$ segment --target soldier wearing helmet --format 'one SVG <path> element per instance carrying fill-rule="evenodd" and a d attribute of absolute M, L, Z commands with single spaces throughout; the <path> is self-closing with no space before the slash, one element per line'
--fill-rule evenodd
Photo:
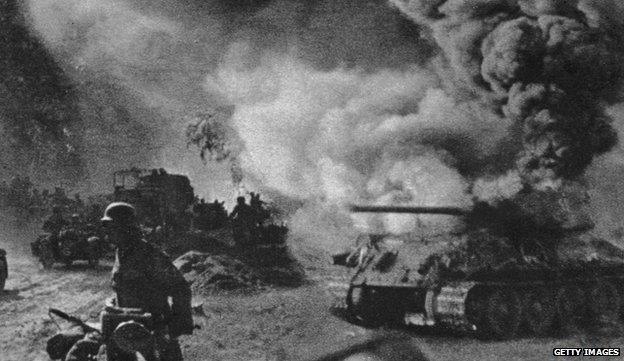
<path fill-rule="evenodd" d="M 193 323 L 191 315 L 191 292 L 189 286 L 178 269 L 174 266 L 167 255 L 142 239 L 134 207 L 127 203 L 117 202 L 111 204 L 106 208 L 102 221 L 111 241 L 117 248 L 115 264 L 113 268 L 113 288 L 116 293 L 116 300 L 119 307 L 126 307 L 141 308 L 162 319 L 162 326 L 168 328 L 169 335 L 174 338 L 182 334 L 191 334 L 193 330 Z M 171 307 L 168 302 L 168 297 L 172 298 Z M 175 342 L 179 353 L 179 345 Z"/>
<path fill-rule="evenodd" d="M 191 313 L 191 292 L 189 286 L 179 271 L 172 263 L 167 255 L 143 239 L 137 219 L 135 208 L 130 204 L 123 202 L 114 202 L 107 207 L 101 220 L 109 239 L 116 246 L 116 255 L 112 273 L 112 286 L 116 296 L 116 303 L 118 307 L 140 308 L 152 314 L 155 320 L 155 331 L 159 340 L 159 347 L 166 361 L 182 360 L 179 343 L 176 338 L 183 334 L 192 334 L 193 324 Z M 82 354 L 92 353 L 89 349 L 94 343 L 87 340 L 81 344 L 77 343 L 65 360 L 83 360 Z M 168 301 L 169 296 L 172 301 L 170 306 Z"/>

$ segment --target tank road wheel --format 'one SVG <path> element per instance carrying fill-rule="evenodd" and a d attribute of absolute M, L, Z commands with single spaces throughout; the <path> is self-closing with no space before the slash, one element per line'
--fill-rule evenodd
<path fill-rule="evenodd" d="M 348 292 L 346 301 L 347 305 L 347 311 L 351 320 L 360 325 L 367 327 L 378 327 L 383 322 L 374 304 L 373 299 L 372 290 L 364 286 L 350 286 Z"/>
<path fill-rule="evenodd" d="M 468 294 L 465 304 L 465 310 L 468 321 L 479 328 L 483 324 L 483 320 L 484 312 L 486 308 L 487 296 L 487 291 L 484 287 L 476 286 L 471 289 Z"/>
<path fill-rule="evenodd" d="M 556 315 L 556 306 L 554 293 L 543 287 L 538 287 L 528 291 L 524 298 L 523 309 L 524 320 L 529 331 L 534 334 L 542 336 L 547 334 L 552 330 L 552 326 Z"/>
<path fill-rule="evenodd" d="M 581 326 L 584 320 L 586 314 L 585 301 L 585 295 L 582 289 L 577 284 L 565 284 L 560 286 L 556 297 L 556 310 L 559 326 L 564 333 L 571 333 L 577 331 Z"/>
<path fill-rule="evenodd" d="M 588 304 L 588 309 L 592 320 L 600 322 L 617 320 L 619 318 L 620 306 L 620 297 L 616 288 L 610 281 L 599 281 L 594 284 L 589 291 Z"/>
<path fill-rule="evenodd" d="M 516 291 L 509 288 L 494 288 L 489 291 L 486 297 L 485 306 L 486 306 L 482 321 L 482 329 L 483 335 L 489 338 L 502 339 L 507 339 L 513 337 L 516 333 L 520 324 L 521 318 L 521 301 Z"/>

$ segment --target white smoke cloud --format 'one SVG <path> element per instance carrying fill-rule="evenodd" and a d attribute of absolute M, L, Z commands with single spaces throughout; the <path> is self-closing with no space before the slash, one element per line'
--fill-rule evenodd
<path fill-rule="evenodd" d="M 507 133 L 508 123 L 475 103 L 455 101 L 443 89 L 436 74 L 430 69 L 413 65 L 400 70 L 382 69 L 372 72 L 359 69 L 339 68 L 327 71 L 316 69 L 297 58 L 296 47 L 285 53 L 267 52 L 257 65 L 247 66 L 249 44 L 234 43 L 216 72 L 206 78 L 205 89 L 234 108 L 230 123 L 241 139 L 243 150 L 239 156 L 243 169 L 264 185 L 294 198 L 311 201 L 318 206 L 314 212 L 325 214 L 328 209 L 339 210 L 334 205 L 362 202 L 378 204 L 404 204 L 426 206 L 469 206 L 472 201 L 468 191 L 470 182 L 457 169 L 457 161 L 452 153 L 445 150 L 449 144 L 462 150 L 462 144 L 471 145 L 471 153 L 460 156 L 474 160 L 488 156 Z M 361 231 L 404 233 L 424 227 L 434 232 L 448 231 L 456 224 L 445 217 L 402 215 L 368 216 L 359 215 L 349 218 Z M 308 228 L 311 224 L 300 220 L 313 218 L 309 209 L 296 217 L 295 227 Z"/>
<path fill-rule="evenodd" d="M 24 9 L 33 30 L 80 85 L 83 95 L 84 117 L 90 146 L 87 150 L 93 184 L 109 175 L 102 173 L 116 167 L 139 166 L 157 166 L 194 171 L 194 179 L 204 178 L 203 187 L 211 188 L 207 179 L 201 173 L 201 161 L 188 161 L 184 147 L 185 143 L 182 120 L 198 112 L 209 112 L 225 103 L 220 91 L 205 91 L 207 73 L 237 90 L 241 101 L 249 101 L 253 95 L 265 96 L 273 87 L 265 82 L 257 87 L 247 87 L 248 79 L 239 72 L 226 72 L 219 64 L 246 66 L 253 68 L 268 50 L 281 53 L 295 43 L 299 57 L 319 68 L 331 68 L 338 64 L 361 64 L 368 68 L 389 64 L 400 67 L 409 59 L 423 61 L 422 46 L 401 32 L 401 18 L 384 4 L 364 4 L 351 0 L 343 2 L 321 1 L 314 4 L 303 1 L 278 1 L 238 4 L 215 0 L 198 3 L 166 0 L 147 3 L 131 0 L 61 0 L 57 1 L 27 0 Z M 245 58 L 224 54 L 224 49 L 233 49 L 229 53 L 237 54 L 236 45 L 245 47 Z M 117 121 L 118 134 L 102 124 Z M 121 121 L 116 107 L 127 108 Z M 222 167 L 209 166 L 208 172 L 222 172 Z M 229 93 L 228 103 L 239 104 Z M 105 156 L 113 161 L 98 163 Z M 378 56 L 380 50 L 384 51 L 385 57 Z M 141 140 L 137 133 L 146 132 Z M 230 178 L 218 176 L 217 181 Z M 253 179 L 253 174 L 248 174 L 247 180 Z M 260 84 L 257 78 L 251 83 Z"/>
<path fill-rule="evenodd" d="M 161 139 L 156 159 L 170 163 L 173 170 L 198 171 L 179 146 L 181 120 L 196 112 L 227 109 L 228 114 L 217 117 L 235 136 L 231 138 L 250 190 L 259 187 L 311 203 L 306 209 L 335 215 L 341 207 L 350 202 L 395 203 L 418 205 L 463 206 L 470 204 L 469 181 L 459 169 L 469 167 L 490 155 L 507 132 L 509 123 L 477 102 L 455 100 L 434 67 L 423 62 L 428 45 L 419 43 L 416 36 L 401 34 L 403 23 L 386 4 L 363 4 L 351 1 L 337 2 L 321 1 L 314 5 L 301 2 L 274 2 L 254 13 L 201 12 L 194 17 L 183 5 L 175 6 L 180 13 L 175 16 L 161 5 L 140 6 L 130 1 L 29 0 L 28 10 L 36 31 L 70 67 L 79 69 L 77 78 L 91 80 L 95 76 L 112 81 L 161 118 L 152 120 L 153 135 Z M 356 224 L 367 218 L 368 231 L 406 232 L 426 224 L 438 230 L 451 223 L 436 217 L 390 216 L 352 218 L 342 215 Z M 146 116 L 140 123 L 150 129 L 150 119 Z M 225 9 L 214 0 L 208 8 Z"/>

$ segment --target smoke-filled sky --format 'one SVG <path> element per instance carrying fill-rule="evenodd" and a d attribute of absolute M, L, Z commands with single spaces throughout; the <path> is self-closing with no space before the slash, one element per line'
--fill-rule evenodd
<path fill-rule="evenodd" d="M 131 165 L 160 166 L 190 174 L 199 192 L 230 196 L 230 164 L 202 164 L 196 148 L 186 146 L 186 126 L 199 114 L 212 114 L 234 164 L 242 169 L 246 188 L 267 190 L 314 205 L 302 208 L 292 219 L 296 223 L 336 211 L 332 204 L 356 202 L 470 206 L 475 198 L 490 202 L 513 198 L 519 193 L 559 188 L 564 181 L 579 182 L 587 169 L 608 188 L 601 174 L 622 159 L 616 140 L 622 126 L 616 124 L 621 82 L 623 5 L 618 0 L 395 0 L 391 1 L 333 0 L 200 1 L 170 0 L 24 0 L 23 9 L 29 30 L 41 41 L 72 82 L 81 119 L 87 187 L 100 190 L 112 169 Z M 402 230 L 413 228 L 412 217 L 374 218 L 380 227 Z"/>
<path fill-rule="evenodd" d="M 291 76 L 287 72 L 309 72 L 312 78 L 326 73 L 328 86 L 333 87 L 334 69 L 359 69 L 350 76 L 355 80 L 365 72 L 374 72 L 380 68 L 397 69 L 425 61 L 431 55 L 431 47 L 420 39 L 415 26 L 384 2 L 280 1 L 266 2 L 240 1 L 209 1 L 205 2 L 175 1 L 146 2 L 134 1 L 36 1 L 27 1 L 25 8 L 31 27 L 75 80 L 80 90 L 88 138 L 93 147 L 85 147 L 89 160 L 88 171 L 99 179 L 102 173 L 118 163 L 126 165 L 151 161 L 182 170 L 202 168 L 199 160 L 185 156 L 184 162 L 178 161 L 179 152 L 186 153 L 184 134 L 186 119 L 200 113 L 235 106 L 237 101 L 250 101 L 249 95 L 261 97 L 256 88 L 262 85 L 264 94 L 271 90 L 261 81 L 282 81 L 273 76 Z M 275 74 L 266 67 L 272 67 L 281 74 Z M 94 158 L 110 158 L 103 162 Z"/>

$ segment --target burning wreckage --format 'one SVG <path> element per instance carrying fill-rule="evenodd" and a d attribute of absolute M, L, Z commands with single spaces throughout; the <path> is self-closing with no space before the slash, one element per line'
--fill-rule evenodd
<path fill-rule="evenodd" d="M 585 199 L 579 199 L 578 190 L 572 186 L 570 192 L 539 192 L 516 196 L 515 202 L 493 207 L 481 204 L 470 210 L 452 207 L 370 206 L 351 206 L 352 212 L 405 213 L 462 217 L 465 229 L 457 233 L 420 239 L 413 235 L 372 234 L 362 238 L 354 251 L 333 256 L 335 263 L 355 268 L 347 296 L 347 310 L 354 321 L 371 326 L 392 322 L 431 326 L 436 325 L 465 330 L 475 330 L 484 337 L 500 339 L 514 337 L 523 326 L 530 334 L 549 335 L 558 327 L 565 333 L 587 325 L 601 326 L 617 323 L 621 315 L 624 298 L 624 251 L 591 233 L 593 226 L 584 210 Z"/>
<path fill-rule="evenodd" d="M 464 229 L 456 234 L 426 238 L 410 235 L 397 236 L 386 234 L 366 236 L 356 251 L 334 258 L 338 262 L 356 267 L 347 298 L 348 310 L 357 321 L 373 324 L 395 320 L 424 325 L 442 325 L 466 327 L 495 338 L 513 337 L 523 325 L 532 334 L 547 335 L 556 325 L 564 329 L 592 324 L 601 327 L 619 320 L 624 296 L 624 251 L 598 236 L 589 217 L 587 178 L 585 172 L 594 158 L 611 150 L 617 142 L 617 134 L 606 106 L 621 101 L 624 50 L 620 9 L 608 1 L 443 1 L 392 0 L 396 6 L 424 29 L 428 37 L 439 46 L 440 56 L 450 72 L 455 93 L 465 93 L 491 116 L 507 124 L 507 134 L 503 139 L 475 138 L 475 144 L 489 143 L 493 152 L 481 155 L 467 147 L 460 137 L 449 142 L 450 131 L 441 130 L 441 141 L 424 136 L 422 144 L 445 150 L 453 159 L 452 165 L 467 184 L 476 205 L 471 209 L 420 207 L 352 207 L 354 212 L 398 213 L 435 213 L 461 217 Z M 386 204 L 381 197 L 370 197 L 378 204 Z M 461 118 L 453 125 L 461 128 Z"/>

